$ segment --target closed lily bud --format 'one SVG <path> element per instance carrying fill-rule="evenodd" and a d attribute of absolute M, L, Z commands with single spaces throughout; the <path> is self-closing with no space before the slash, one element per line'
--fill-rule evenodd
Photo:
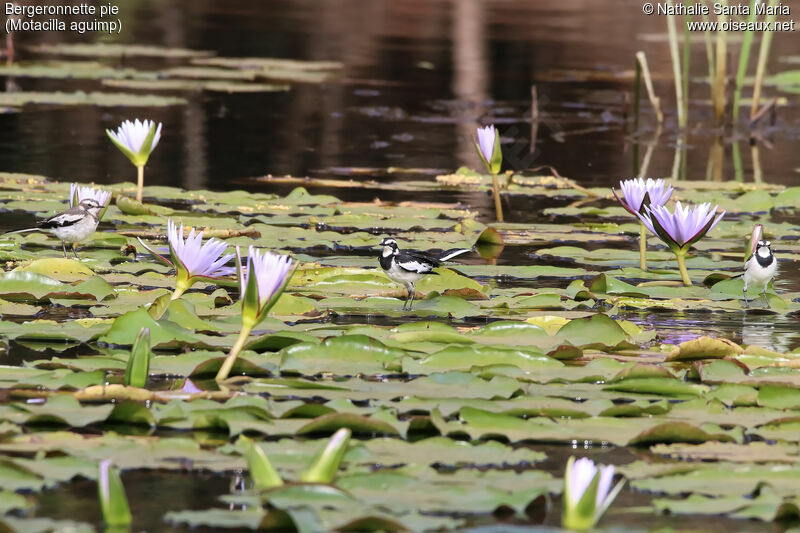
<path fill-rule="evenodd" d="M 624 485 L 624 480 L 620 481 L 612 490 L 611 486 L 614 474 L 614 465 L 598 468 L 593 461 L 587 458 L 576 459 L 571 456 L 567 464 L 564 479 L 562 526 L 567 529 L 578 531 L 589 530 L 596 524 L 614 500 Z"/>
<path fill-rule="evenodd" d="M 477 152 L 487 171 L 491 174 L 495 175 L 499 173 L 502 165 L 502 153 L 500 145 L 500 137 L 498 131 L 493 124 L 492 125 L 477 129 L 477 141 L 475 144 Z"/>

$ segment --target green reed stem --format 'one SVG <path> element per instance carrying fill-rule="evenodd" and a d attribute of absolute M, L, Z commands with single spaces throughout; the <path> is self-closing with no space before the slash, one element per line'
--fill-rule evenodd
<path fill-rule="evenodd" d="M 498 222 L 503 222 L 503 214 L 497 174 L 492 174 L 492 182 L 494 201 L 496 213 L 496 218 Z"/>
<path fill-rule="evenodd" d="M 760 105 L 760 100 L 764 77 L 773 35 L 773 31 L 765 31 L 761 42 L 754 85 L 750 117 L 752 122 L 755 118 L 758 112 Z M 766 17 L 765 21 L 770 24 L 775 21 L 776 15 L 773 14 Z M 770 0 L 770 6 L 774 6 L 777 0 Z"/>
<path fill-rule="evenodd" d="M 675 26 L 674 17 L 666 17 L 669 40 L 670 56 L 673 69 L 674 82 L 676 94 L 676 99 L 679 128 L 684 129 L 687 125 L 687 118 L 685 112 L 685 107 L 681 69 L 679 55 L 677 35 Z"/>
<path fill-rule="evenodd" d="M 137 166 L 137 192 L 136 199 L 138 202 L 142 202 L 143 192 L 143 179 L 144 165 L 140 165 L 142 166 Z"/>
<path fill-rule="evenodd" d="M 243 327 L 236 341 L 217 374 L 215 380 L 220 381 L 227 379 L 240 351 L 241 351 L 247 341 L 252 328 L 250 328 L 243 326 Z"/>
<path fill-rule="evenodd" d="M 743 40 L 738 63 L 735 89 L 733 98 L 732 121 L 736 125 L 739 116 L 741 95 L 744 83 L 744 79 L 746 74 L 754 36 L 755 32 L 750 30 L 745 33 Z M 751 0 L 750 7 L 750 16 L 748 20 L 749 23 L 754 23 L 757 17 L 755 8 L 757 0 Z"/>
<path fill-rule="evenodd" d="M 640 238 L 639 242 L 640 252 L 640 266 L 641 270 L 646 271 L 647 269 L 647 259 L 646 255 L 647 251 L 647 229 L 645 225 L 640 220 Z"/>

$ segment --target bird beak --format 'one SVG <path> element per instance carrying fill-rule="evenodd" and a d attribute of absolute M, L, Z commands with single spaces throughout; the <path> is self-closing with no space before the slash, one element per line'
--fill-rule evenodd
<path fill-rule="evenodd" d="M 753 231 L 751 238 L 750 245 L 750 255 L 756 252 L 758 242 L 762 239 L 763 235 L 763 228 L 762 224 L 756 224 Z"/>

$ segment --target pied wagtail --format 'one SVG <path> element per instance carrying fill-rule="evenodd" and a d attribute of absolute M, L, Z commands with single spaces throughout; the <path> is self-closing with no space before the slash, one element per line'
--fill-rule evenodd
<path fill-rule="evenodd" d="M 48 231 L 62 241 L 62 245 L 65 259 L 67 255 L 65 243 L 78 243 L 86 239 L 94 233 L 99 222 L 99 215 L 103 208 L 94 198 L 85 198 L 76 206 L 72 207 L 61 213 L 39 222 L 36 227 L 8 232 L 7 234 L 20 233 L 42 230 Z M 76 258 L 79 259 L 77 252 L 73 249 Z"/>
<path fill-rule="evenodd" d="M 442 262 L 447 261 L 457 256 L 472 251 L 468 249 L 454 249 L 445 251 L 437 258 L 426 253 L 415 251 L 403 251 L 399 249 L 397 242 L 394 238 L 384 238 L 381 243 L 383 247 L 379 260 L 381 268 L 391 280 L 404 286 L 408 292 L 408 296 L 402 308 L 410 310 L 413 303 L 415 292 L 415 283 L 428 274 L 438 275 L 432 270 L 440 266 Z"/>
<path fill-rule="evenodd" d="M 777 268 L 777 261 L 771 249 L 771 241 L 759 240 L 753 253 L 745 264 L 743 276 L 744 283 L 743 288 L 745 307 L 749 307 L 749 303 L 747 297 L 747 290 L 749 285 L 761 285 L 763 288 L 764 301 L 768 302 L 766 291 L 768 283 L 775 276 Z"/>

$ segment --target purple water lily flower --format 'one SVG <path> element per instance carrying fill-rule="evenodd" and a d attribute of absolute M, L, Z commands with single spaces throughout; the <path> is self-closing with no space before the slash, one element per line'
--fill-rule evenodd
<path fill-rule="evenodd" d="M 240 290 L 242 306 L 242 328 L 238 338 L 217 374 L 216 380 L 221 381 L 227 378 L 240 351 L 245 345 L 252 330 L 267 314 L 280 297 L 291 278 L 297 266 L 290 257 L 264 252 L 260 252 L 250 245 L 246 267 L 242 267 L 240 251 L 237 246 L 237 263 L 239 272 Z"/>
<path fill-rule="evenodd" d="M 208 239 L 205 243 L 202 242 L 203 232 L 196 233 L 192 228 L 184 241 L 183 223 L 178 228 L 172 220 L 168 220 L 167 233 L 172 255 L 188 273 L 188 277 L 203 277 L 212 279 L 232 275 L 236 268 L 224 266 L 228 261 L 233 258 L 233 254 L 223 254 L 228 246 L 225 242 L 212 238 Z"/>
<path fill-rule="evenodd" d="M 684 258 L 691 246 L 714 228 L 723 217 L 726 211 L 717 212 L 718 205 L 711 208 L 711 203 L 705 203 L 695 206 L 684 206 L 678 201 L 673 212 L 664 206 L 645 206 L 645 213 L 637 213 L 637 215 L 648 230 L 657 235 L 676 255 L 683 280 L 685 285 L 690 286 L 691 281 L 686 270 Z"/>
<path fill-rule="evenodd" d="M 620 187 L 623 194 L 623 198 L 619 197 L 612 187 L 612 191 L 617 199 L 624 208 L 632 214 L 636 215 L 642 210 L 646 195 L 648 200 L 647 205 L 661 206 L 666 204 L 670 197 L 673 191 L 672 186 L 668 186 L 664 179 L 660 179 L 654 180 L 649 177 L 646 181 L 642 178 L 638 178 L 620 181 Z"/>
<path fill-rule="evenodd" d="M 237 270 L 233 267 L 225 266 L 227 262 L 233 258 L 233 254 L 223 254 L 228 246 L 225 242 L 212 238 L 203 243 L 203 232 L 196 233 L 194 229 L 190 231 L 188 236 L 184 239 L 183 223 L 179 227 L 171 220 L 167 221 L 167 233 L 171 260 L 164 257 L 152 249 L 139 238 L 139 243 L 157 258 L 166 264 L 176 269 L 176 288 L 171 299 L 177 299 L 194 283 L 203 279 L 214 280 L 231 275 Z"/>
<path fill-rule="evenodd" d="M 484 160 L 491 161 L 494 152 L 495 142 L 497 135 L 497 129 L 492 125 L 477 129 L 478 148 Z"/>
<path fill-rule="evenodd" d="M 481 161 L 486 169 L 492 177 L 492 185 L 497 221 L 502 223 L 503 219 L 502 207 L 497 176 L 501 169 L 502 165 L 502 151 L 500 145 L 500 137 L 495 125 L 492 125 L 477 129 L 477 142 L 475 142 L 475 147 Z"/>
<path fill-rule="evenodd" d="M 649 230 L 658 236 L 672 249 L 686 250 L 695 242 L 701 238 L 721 220 L 726 211 L 717 214 L 717 206 L 711 209 L 711 203 L 705 203 L 695 206 L 683 206 L 681 202 L 677 202 L 673 213 L 667 207 L 653 205 L 646 207 L 646 214 L 638 214 L 639 218 Z"/>
<path fill-rule="evenodd" d="M 247 269 L 239 268 L 240 286 L 245 290 L 241 291 L 242 299 L 246 301 L 248 294 L 250 277 L 254 276 L 257 289 L 257 314 L 262 314 L 265 308 L 271 301 L 276 294 L 286 283 L 288 274 L 293 270 L 291 257 L 267 252 L 260 252 L 251 245 L 248 251 Z"/>

